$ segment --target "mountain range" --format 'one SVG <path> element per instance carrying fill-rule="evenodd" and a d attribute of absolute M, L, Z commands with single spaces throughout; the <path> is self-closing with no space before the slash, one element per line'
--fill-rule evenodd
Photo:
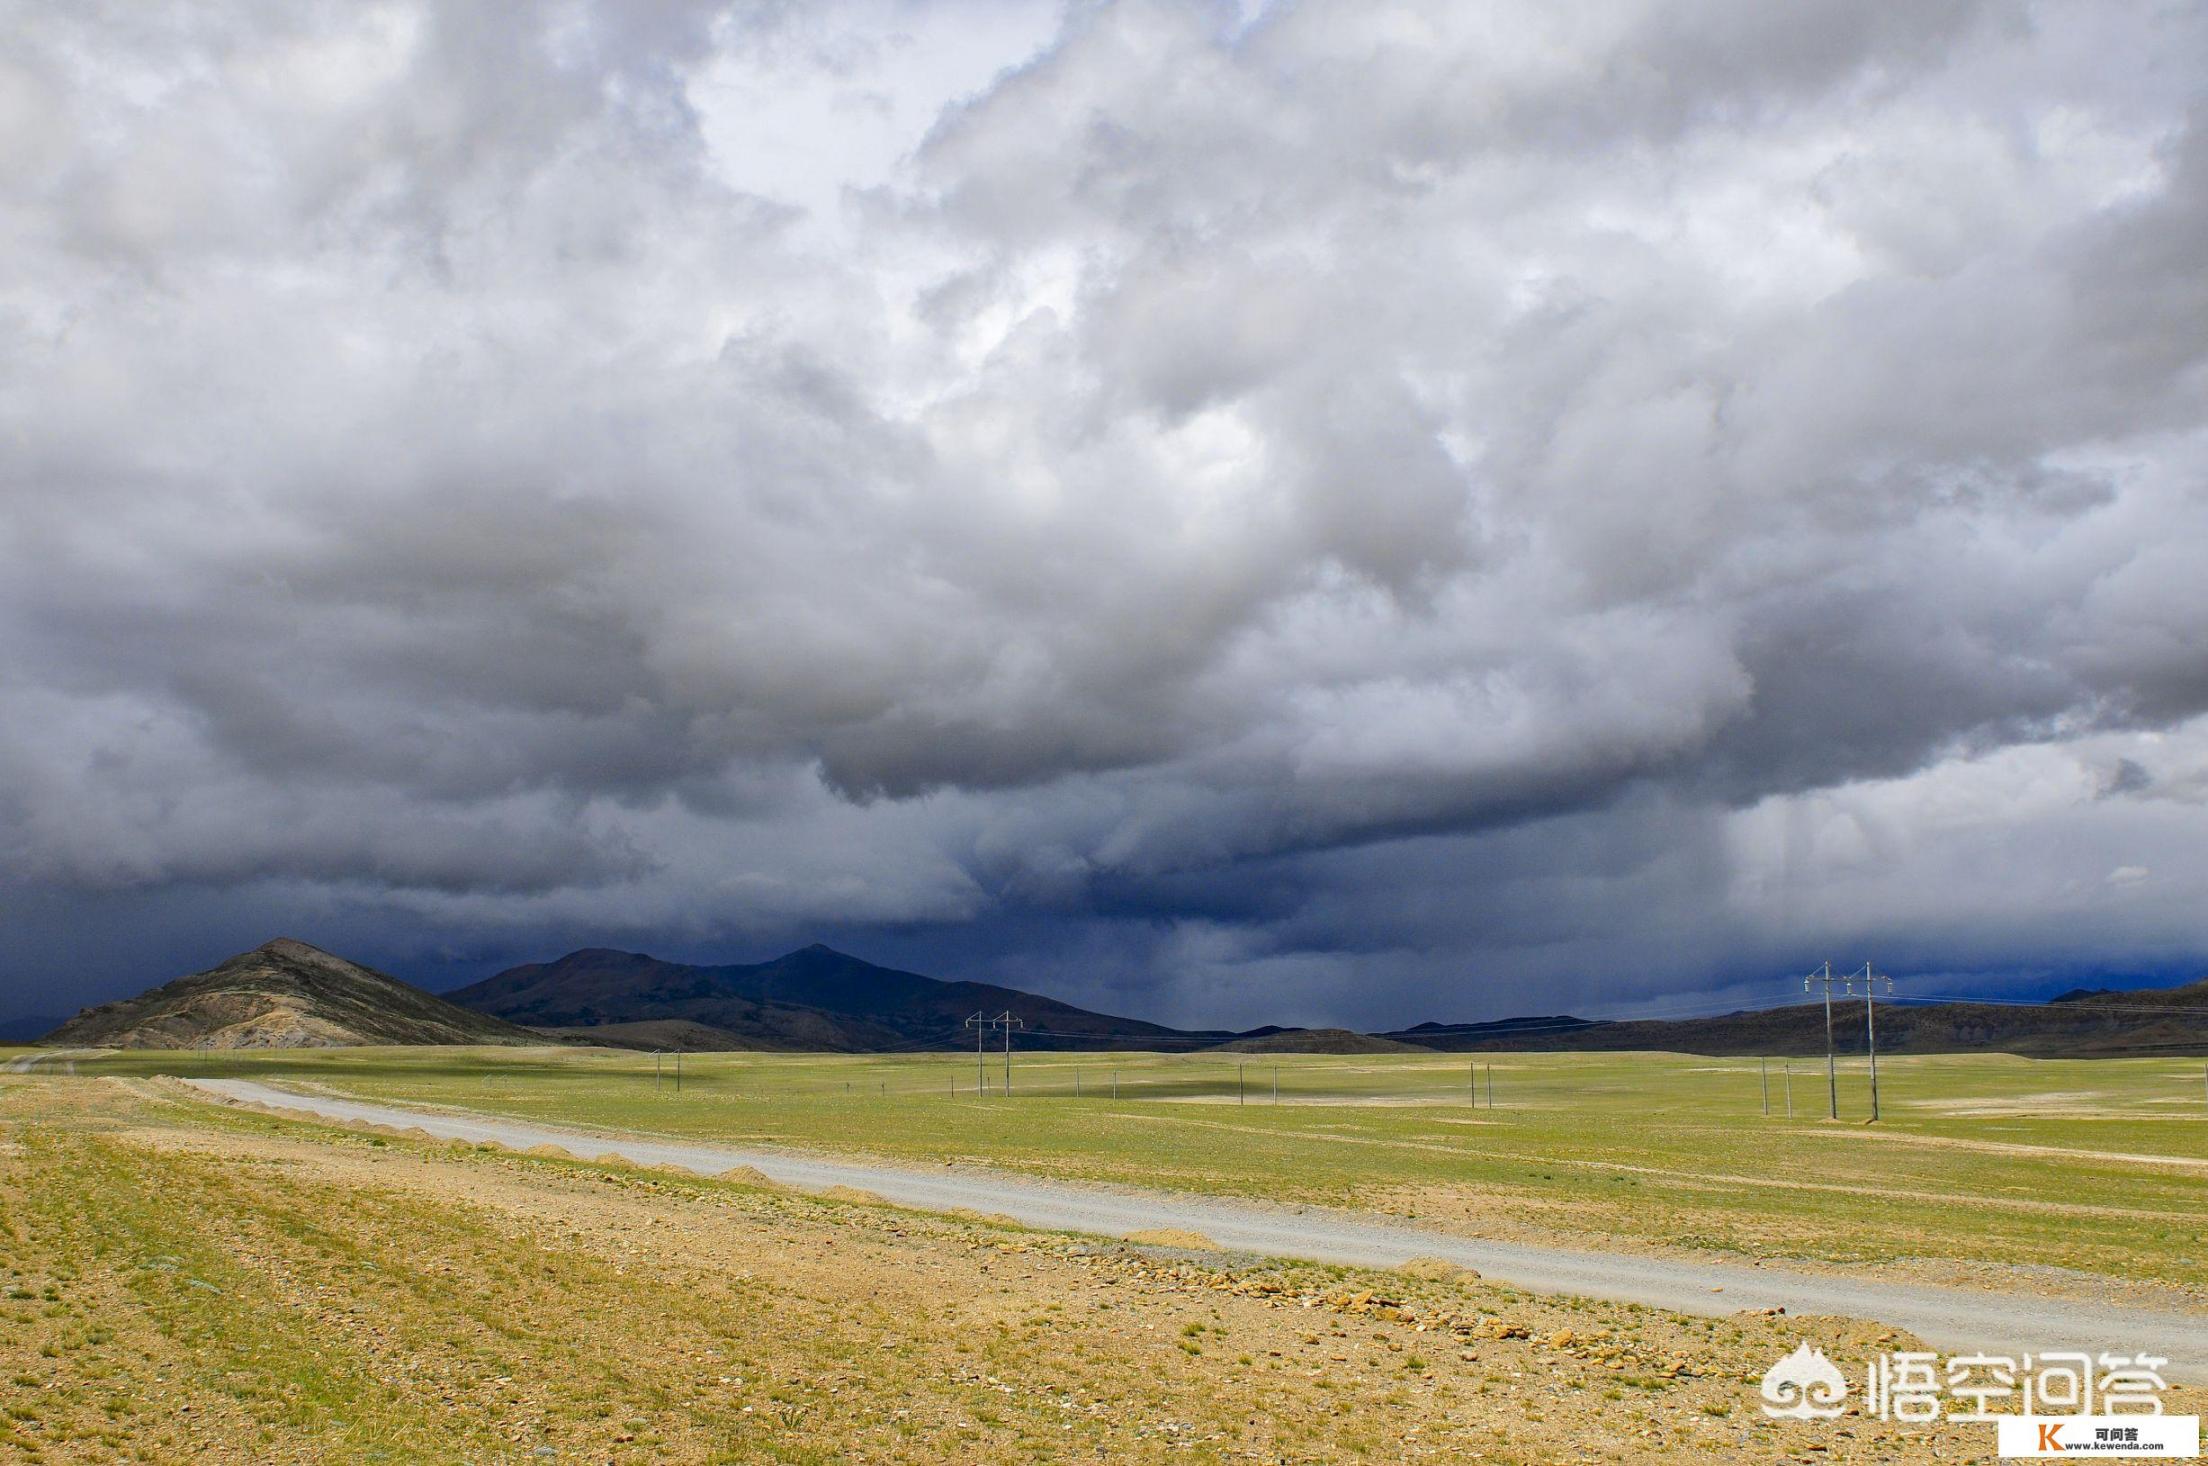
<path fill-rule="evenodd" d="M 390 1044 L 581 1043 L 638 1049 L 887 1052 L 963 1048 L 977 1037 L 967 1019 L 1009 1012 L 1019 1021 L 1013 1044 L 1025 1049 L 1357 1053 L 1645 1049 L 1713 1055 L 1813 1056 L 1825 1052 L 1825 1010 L 1818 1002 L 1681 1020 L 1595 1020 L 1564 1014 L 1465 1024 L 1429 1023 L 1381 1034 L 1269 1026 L 1242 1031 L 1182 1029 L 1088 1010 L 1006 986 L 935 978 L 876 965 L 817 944 L 759 964 L 691 965 L 602 948 L 581 949 L 551 962 L 514 967 L 442 997 L 297 941 L 280 939 L 132 998 L 86 1010 L 46 1035 L 42 1043 L 112 1047 L 223 1048 Z M 2208 1055 L 2208 980 L 2173 989 L 2077 990 L 2045 1004 L 1986 1002 L 1886 1003 L 1878 1011 L 1879 1048 L 1892 1053 L 1997 1050 L 2037 1056 Z M 1864 1004 L 1854 999 L 1833 1004 L 1835 1047 L 1845 1055 L 1864 1051 Z"/>
<path fill-rule="evenodd" d="M 1964 1001 L 1879 1003 L 1876 1014 L 1878 1048 L 1882 1053 L 2000 1051 L 2039 1057 L 2113 1057 L 2131 1055 L 2208 1053 L 2208 979 L 2169 989 L 2072 991 L 2046 1003 Z M 1692 1019 L 1594 1021 L 1567 1016 L 1516 1019 L 1484 1024 L 1424 1024 L 1382 1036 L 1445 1051 L 1650 1050 L 1714 1055 L 1822 1055 L 1825 1051 L 1825 1012 L 1819 1002 Z M 1838 1000 L 1832 1006 L 1833 1045 L 1840 1054 L 1862 1054 L 1868 1043 L 1865 1003 L 1860 1000 Z"/>
<path fill-rule="evenodd" d="M 670 963 L 639 953 L 586 948 L 549 963 L 520 966 L 446 995 L 455 1003 L 563 1038 L 687 1039 L 664 1046 L 693 1047 L 724 1036 L 724 1047 L 860 1052 L 961 1047 L 975 1039 L 966 1019 L 1010 1011 L 1025 1025 L 1015 1039 L 1024 1046 L 1064 1049 L 1181 1047 L 1193 1039 L 1223 1042 L 1238 1034 L 1198 1033 L 1091 1011 L 1019 990 L 982 983 L 943 980 L 875 965 L 817 944 L 763 963 L 705 966 Z M 691 1025 L 685 1033 L 661 1027 L 634 1034 L 612 1030 L 672 1023 Z"/>

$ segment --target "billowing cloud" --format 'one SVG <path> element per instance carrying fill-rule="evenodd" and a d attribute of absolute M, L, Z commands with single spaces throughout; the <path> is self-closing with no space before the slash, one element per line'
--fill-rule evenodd
<path fill-rule="evenodd" d="M 1400 1020 L 1722 993 L 1864 944 L 1946 980 L 2191 964 L 2208 953 L 2197 861 L 2208 731 L 2208 20 L 2182 5 L 1613 4 L 1604 7 L 1284 4 L 525 4 L 482 9 L 393 4 L 13 6 L 0 97 L 0 888 L 20 1008 L 53 1007 L 258 940 L 273 915 L 425 977 L 586 939 L 729 954 L 808 935 L 1190 1021 Z M 102 958 L 63 950 L 94 922 Z"/>

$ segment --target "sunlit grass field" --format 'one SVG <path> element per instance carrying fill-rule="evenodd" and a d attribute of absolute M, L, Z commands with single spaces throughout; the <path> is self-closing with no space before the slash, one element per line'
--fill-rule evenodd
<path fill-rule="evenodd" d="M 141 1051 L 81 1061 L 80 1073 L 226 1075 L 322 1085 L 362 1097 L 490 1111 L 549 1122 L 872 1155 L 898 1161 L 983 1163 L 1049 1176 L 1388 1210 L 1476 1234 L 1602 1247 L 1665 1248 L 1831 1265 L 1902 1264 L 1928 1277 L 1998 1286 L 1983 1264 L 2035 1267 L 2035 1283 L 2160 1285 L 2208 1302 L 2208 1090 L 2200 1060 L 2042 1061 L 1990 1054 L 1881 1059 L 1882 1120 L 1869 1126 L 1868 1074 L 1861 1059 L 1841 1061 L 1839 1124 L 1829 1120 L 1822 1061 L 1771 1061 L 1766 1075 L 1758 1061 L 1655 1054 L 1292 1056 L 1014 1054 L 1008 1098 L 1001 1051 L 977 1066 L 973 1053 L 887 1056 L 684 1055 L 678 1091 L 672 1057 L 599 1050 L 397 1049 L 203 1054 Z"/>
<path fill-rule="evenodd" d="M 186 1099 L 172 1084 L 66 1075 L 0 1075 L 0 1461 L 61 1462 L 582 1461 L 851 1463 L 1372 1461 L 1609 1462 L 1817 1459 L 1833 1427 L 1768 1420 L 1755 1406 L 1759 1374 L 1808 1330 L 1853 1373 L 1897 1337 L 1878 1323 L 1757 1316 L 1708 1317 L 1520 1290 L 1448 1271 L 1342 1268 L 1068 1237 L 720 1178 L 386 1136 Z M 1840 1438 L 1850 1463 L 1966 1459 L 1983 1450 L 1989 1427 L 1855 1418 Z M 2198 1409 L 2194 1390 L 2170 1391 L 2172 1413 Z"/>

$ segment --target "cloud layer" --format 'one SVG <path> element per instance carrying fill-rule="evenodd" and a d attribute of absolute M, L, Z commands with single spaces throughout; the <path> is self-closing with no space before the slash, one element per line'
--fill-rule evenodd
<path fill-rule="evenodd" d="M 20 6 L 0 87 L 0 902 L 18 933 L 0 967 L 32 1009 L 259 940 L 271 915 L 426 976 L 585 939 L 734 954 L 810 934 L 1177 1019 L 1394 1021 L 1724 992 L 1866 945 L 1946 978 L 2185 964 L 2208 955 L 2207 881 L 2184 856 L 2208 828 L 2208 20 L 2177 5 L 1271 5 L 709 7 L 666 4 Z"/>

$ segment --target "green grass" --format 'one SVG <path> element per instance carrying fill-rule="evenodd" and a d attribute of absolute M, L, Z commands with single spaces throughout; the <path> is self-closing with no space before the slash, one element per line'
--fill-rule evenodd
<path fill-rule="evenodd" d="M 325 1084 L 364 1097 L 451 1105 L 553 1122 L 874 1155 L 901 1161 L 980 1161 L 1038 1174 L 1410 1212 L 1468 1230 L 1828 1263 L 2022 1264 L 2176 1286 L 2208 1299 L 2208 1107 L 2198 1060 L 2045 1061 L 1990 1054 L 1882 1059 L 1883 1122 L 1867 1127 L 1867 1076 L 1860 1059 L 1841 1064 L 1841 1124 L 1826 1120 L 1823 1064 L 1791 1060 L 1794 1117 L 1785 1115 L 1785 1069 L 1770 1065 L 1772 1115 L 1765 1117 L 1757 1061 L 1646 1054 L 1251 1058 L 1208 1056 L 1014 1055 L 1014 1097 L 1001 1097 L 1002 1055 L 986 1067 L 992 1094 L 977 1098 L 973 1056 L 686 1055 L 680 1094 L 649 1055 L 576 1050 L 445 1049 L 210 1054 L 130 1053 L 82 1063 L 80 1072 L 221 1074 Z M 1495 1107 L 1486 1105 L 1486 1065 L 1493 1064 Z"/>
<path fill-rule="evenodd" d="M 209 1240 L 201 1220 L 173 1204 L 181 1186 L 199 1178 L 191 1167 L 94 1139 L 33 1130 L 27 1134 L 28 1166 L 66 1179 L 0 1198 L 0 1270 L 15 1277 L 49 1269 L 60 1281 L 43 1289 L 45 1322 L 61 1323 L 38 1353 L 54 1386 L 24 1397 L 55 1414 L 104 1391 L 113 1427 L 99 1431 L 98 1447 L 117 1450 L 127 1441 L 184 1451 L 159 1403 L 134 1397 L 149 1388 L 203 1389 L 235 1410 L 261 1450 L 305 1442 L 345 1459 L 381 1459 L 461 1446 L 494 1450 L 506 1443 L 477 1421 L 430 1417 L 307 1319 L 261 1276 Z M 127 1302 L 133 1327 L 148 1329 L 190 1365 L 146 1379 L 118 1379 L 111 1348 L 116 1305 Z M 258 1230 L 263 1253 L 291 1243 L 330 1247 L 331 1237 L 300 1213 L 241 1205 L 234 1191 L 221 1199 L 227 1225 Z M 85 1300 L 79 1280 L 104 1274 L 123 1279 L 122 1299 Z M 0 1353 L 7 1353 L 13 1331 L 32 1321 L 19 1312 L 0 1316 Z M 33 1252 L 48 1260 L 44 1270 L 28 1259 Z"/>

